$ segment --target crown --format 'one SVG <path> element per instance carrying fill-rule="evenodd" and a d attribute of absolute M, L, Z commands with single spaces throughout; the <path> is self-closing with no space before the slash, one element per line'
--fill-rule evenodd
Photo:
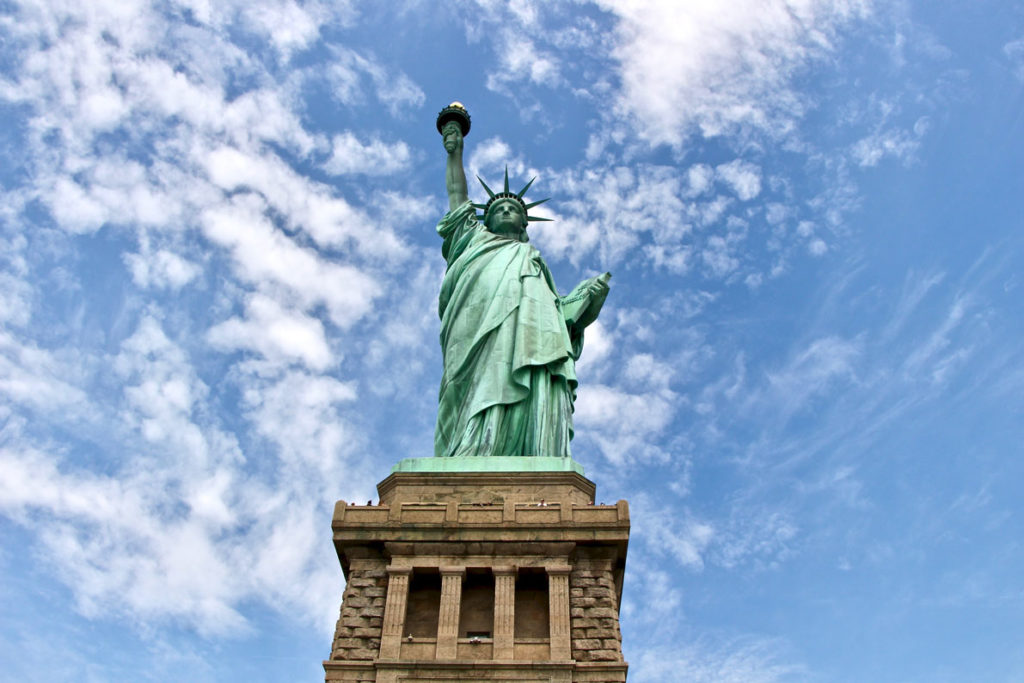
<path fill-rule="evenodd" d="M 483 210 L 483 214 L 477 217 L 481 222 L 485 221 L 489 209 L 496 202 L 502 200 L 513 200 L 518 202 L 522 208 L 527 221 L 533 222 L 538 221 L 550 221 L 554 219 L 539 217 L 529 216 L 527 210 L 550 200 L 548 198 L 527 204 L 523 197 L 537 177 L 532 178 L 518 193 L 510 192 L 508 170 L 506 165 L 504 179 L 504 190 L 498 194 L 492 191 L 478 174 L 477 178 L 488 194 L 489 198 L 486 204 L 471 204 L 475 208 Z"/>
<path fill-rule="evenodd" d="M 451 121 L 457 122 L 460 127 L 463 136 L 468 135 L 471 125 L 471 119 L 469 114 L 462 102 L 454 101 L 439 112 L 436 121 L 436 126 L 439 133 L 442 133 L 444 125 Z"/>

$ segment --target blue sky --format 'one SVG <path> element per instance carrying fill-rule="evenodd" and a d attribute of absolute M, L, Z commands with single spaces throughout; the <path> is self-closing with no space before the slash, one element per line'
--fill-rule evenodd
<path fill-rule="evenodd" d="M 1017 4 L 803 0 L 400 3 L 54 0 L 0 3 L 0 654 L 0 680 L 286 681 L 320 679 L 343 587 L 328 528 L 335 499 L 366 501 L 397 459 L 430 455 L 440 366 L 436 296 L 444 265 L 434 227 L 447 205 L 435 113 L 456 98 L 473 113 L 466 167 L 494 184 L 507 163 L 515 183 L 537 176 L 532 198 L 553 197 L 530 230 L 564 293 L 584 277 L 611 270 L 611 295 L 583 350 L 573 449 L 604 501 L 630 500 L 634 522 L 621 617 L 631 681 L 1024 681 L 1023 460 L 1024 424 L 1022 192 L 1024 177 L 1024 10 Z"/>

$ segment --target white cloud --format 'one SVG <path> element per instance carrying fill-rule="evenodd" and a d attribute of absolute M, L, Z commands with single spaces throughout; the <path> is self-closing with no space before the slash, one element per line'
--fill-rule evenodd
<path fill-rule="evenodd" d="M 28 242 L 24 235 L 16 234 L 6 238 L 0 237 L 0 308 L 0 326 L 12 327 L 25 325 L 30 321 L 32 288 L 26 278 L 29 271 L 26 250 Z"/>
<path fill-rule="evenodd" d="M 125 429 L 113 428 L 104 436 L 123 450 L 100 474 L 34 445 L 16 421 L 6 420 L 0 450 L 0 510 L 36 532 L 39 549 L 55 572 L 72 588 L 77 610 L 89 618 L 124 614 L 142 620 L 173 618 L 205 635 L 239 634 L 250 627 L 237 606 L 245 600 L 257 599 L 326 628 L 336 613 L 341 578 L 331 552 L 323 552 L 317 520 L 332 505 L 344 456 L 357 444 L 335 407 L 356 397 L 351 384 L 290 370 L 263 388 L 253 385 L 244 389 L 243 401 L 259 434 L 271 443 L 261 466 L 247 472 L 238 444 L 211 419 L 208 387 L 197 376 L 186 351 L 168 336 L 157 319 L 145 316 L 110 364 L 124 389 L 119 408 Z M 367 485 L 351 473 L 342 489 Z M 64 413 L 60 403 L 47 409 Z"/>
<path fill-rule="evenodd" d="M 677 275 L 684 275 L 690 270 L 693 253 L 691 248 L 687 247 L 676 248 L 659 245 L 645 245 L 642 251 L 656 269 L 663 269 Z"/>
<path fill-rule="evenodd" d="M 492 137 L 481 141 L 477 144 L 472 145 L 467 164 L 467 171 L 472 174 L 479 174 L 482 178 L 485 172 L 492 172 L 496 168 L 504 168 L 507 164 L 510 169 L 510 175 L 522 171 L 522 162 L 518 157 L 514 158 L 511 148 L 499 137 Z M 496 189 L 491 183 L 492 189 L 500 192 L 500 188 Z"/>
<path fill-rule="evenodd" d="M 796 410 L 812 397 L 824 391 L 836 381 L 841 379 L 856 380 L 855 364 L 862 351 L 862 343 L 857 340 L 848 340 L 833 336 L 827 336 L 815 340 L 799 352 L 781 370 L 768 374 L 768 381 L 777 406 L 787 406 L 788 411 Z"/>
<path fill-rule="evenodd" d="M 759 567 L 775 567 L 791 553 L 791 546 L 798 532 L 797 527 L 789 516 L 777 511 L 767 510 L 744 510 L 739 506 L 735 511 L 726 528 L 719 530 L 711 555 L 715 564 L 728 568 L 733 568 L 744 562 L 750 562 Z"/>
<path fill-rule="evenodd" d="M 160 488 L 171 483 L 142 472 L 128 479 L 60 472 L 54 459 L 40 452 L 1 449 L 0 454 L 0 504 L 8 513 L 40 520 L 39 539 L 48 557 L 74 588 L 78 609 L 89 617 L 129 609 L 143 616 L 168 615 L 187 619 L 205 633 L 224 633 L 245 628 L 245 619 L 228 604 L 239 597 L 243 584 L 225 562 L 225 554 L 212 549 L 213 536 L 199 517 L 182 521 L 160 520 L 158 510 L 164 496 Z"/>
<path fill-rule="evenodd" d="M 110 219 L 111 212 L 99 202 L 88 194 L 79 184 L 68 178 L 58 178 L 53 189 L 53 216 L 63 226 L 73 233 L 91 232 L 99 228 Z"/>
<path fill-rule="evenodd" d="M 907 274 L 893 313 L 889 322 L 884 329 L 881 336 L 882 340 L 888 343 L 896 335 L 903 330 L 913 314 L 918 311 L 920 305 L 927 295 L 938 285 L 943 282 L 946 276 L 944 272 L 936 271 L 921 273 L 911 271 Z"/>
<path fill-rule="evenodd" d="M 718 299 L 719 294 L 707 291 L 697 290 L 698 291 L 690 290 L 689 291 L 681 292 L 673 298 L 673 314 L 682 316 L 683 319 L 687 320 L 695 317 L 704 312 L 708 305 Z"/>
<path fill-rule="evenodd" d="M 708 523 L 697 519 L 683 511 L 676 511 L 668 522 L 655 511 L 655 503 L 644 493 L 635 498 L 631 505 L 635 512 L 631 515 L 634 538 L 642 543 L 647 552 L 657 556 L 671 557 L 684 567 L 698 571 L 704 568 L 704 553 L 716 536 L 714 527 Z"/>
<path fill-rule="evenodd" d="M 625 379 L 639 387 L 651 390 L 667 390 L 674 373 L 673 365 L 657 360 L 651 353 L 639 353 L 629 357 L 625 364 L 623 372 Z"/>
<path fill-rule="evenodd" d="M 275 211 L 283 215 L 288 226 L 296 230 L 303 230 L 323 247 L 342 247 L 354 243 L 359 249 L 359 256 L 376 261 L 401 261 L 407 254 L 407 250 L 389 226 L 375 223 L 363 212 L 332 192 L 330 187 L 302 176 L 278 157 L 272 155 L 249 153 L 232 147 L 219 147 L 202 155 L 200 161 L 214 183 L 229 192 L 248 188 L 259 193 Z"/>
<path fill-rule="evenodd" d="M 621 64 L 622 90 L 616 102 L 617 109 L 638 127 L 640 135 L 653 145 L 664 144 L 680 147 L 688 136 L 699 131 L 705 138 L 739 131 L 757 131 L 776 137 L 788 135 L 807 106 L 791 86 L 792 78 L 811 61 L 830 52 L 834 35 L 844 24 L 867 13 L 867 3 L 854 0 L 826 0 L 801 2 L 743 0 L 725 5 L 715 2 L 668 3 L 652 1 L 600 0 L 599 4 L 619 17 L 613 54 Z"/>
<path fill-rule="evenodd" d="M 31 311 L 29 300 L 31 290 L 27 283 L 22 279 L 5 272 L 0 272 L 0 323 L 7 325 L 25 325 L 29 320 Z"/>
<path fill-rule="evenodd" d="M 328 149 L 328 137 L 310 128 L 300 87 L 317 74 L 281 68 L 281 63 L 318 43 L 322 26 L 346 22 L 343 3 L 205 3 L 199 0 L 169 10 L 149 4 L 98 0 L 86 3 L 25 3 L 2 22 L 16 68 L 0 80 L 0 98 L 18 105 L 21 162 L 31 185 L 5 195 L 4 219 L 23 229 L 22 210 L 36 202 L 62 232 L 50 230 L 45 221 L 32 234 L 32 265 L 61 288 L 42 312 L 63 317 L 42 335 L 54 349 L 17 337 L 13 329 L 32 322 L 35 292 L 24 284 L 30 273 L 5 235 L 0 312 L 8 326 L 0 336 L 0 394 L 6 400 L 0 461 L 0 510 L 30 530 L 53 572 L 68 585 L 82 614 L 150 623 L 168 618 L 205 633 L 238 633 L 247 627 L 239 605 L 256 601 L 329 629 L 343 579 L 320 531 L 319 518 L 339 494 L 353 499 L 371 480 L 345 460 L 360 441 L 345 412 L 355 396 L 354 382 L 318 375 L 336 361 L 320 316 L 346 329 L 369 314 L 384 288 L 371 268 L 390 268 L 407 256 L 408 246 L 374 214 L 352 205 L 333 188 L 296 172 Z M 424 93 L 403 73 L 349 50 L 358 83 L 395 115 L 421 105 Z M 378 170 L 399 171 L 411 163 L 410 147 L 373 139 L 348 147 Z M 261 356 L 215 372 L 193 360 L 209 351 L 199 330 L 211 327 L 209 339 L 227 349 L 250 349 Z M 238 384 L 245 450 L 219 422 L 224 394 Z M 122 261 L 139 291 L 126 287 L 110 299 L 91 288 L 87 268 L 114 263 L 114 271 L 102 273 L 104 285 L 128 285 L 116 267 Z M 81 246 L 101 246 L 92 233 L 107 226 L 112 260 L 96 260 Z M 188 288 L 209 268 L 209 313 Z M 71 273 L 67 264 L 81 255 L 88 265 Z M 66 233 L 88 235 L 72 244 Z M 245 315 L 230 316 L 244 302 Z"/>
<path fill-rule="evenodd" d="M 324 169 L 335 175 L 355 174 L 378 175 L 389 175 L 407 168 L 411 161 L 411 154 L 408 145 L 401 141 L 390 145 L 374 138 L 364 142 L 351 132 L 347 131 L 342 134 L 333 136 L 331 157 L 324 164 Z"/>
<path fill-rule="evenodd" d="M 320 27 L 327 18 L 326 6 L 315 3 L 309 3 L 304 7 L 291 0 L 284 0 L 277 2 L 267 2 L 257 5 L 246 3 L 242 4 L 244 15 L 249 25 L 268 38 L 277 50 L 284 61 L 288 60 L 292 53 L 306 48 L 318 38 Z M 348 3 L 339 3 L 342 7 Z"/>
<path fill-rule="evenodd" d="M 165 287 L 173 290 L 177 290 L 195 279 L 201 271 L 199 266 L 166 249 L 161 249 L 151 254 L 128 254 L 124 256 L 125 261 L 132 273 L 133 279 L 140 287 Z"/>
<path fill-rule="evenodd" d="M 792 208 L 777 202 L 772 202 L 767 205 L 765 215 L 765 220 L 771 225 L 776 226 L 782 224 L 785 220 L 791 216 L 793 212 Z"/>
<path fill-rule="evenodd" d="M 562 83 L 559 61 L 553 54 L 541 49 L 528 37 L 521 32 L 507 29 L 501 32 L 500 45 L 498 49 L 499 66 L 487 77 L 487 88 L 499 92 L 506 92 L 512 84 L 522 80 L 538 85 L 554 87 Z"/>
<path fill-rule="evenodd" d="M 151 444 L 157 444 L 178 459 L 193 463 L 206 464 L 217 449 L 219 444 L 212 443 L 201 427 L 193 421 L 193 412 L 198 402 L 207 396 L 209 390 L 206 384 L 198 378 L 191 366 L 186 351 L 168 337 L 157 319 L 147 316 L 142 318 L 133 334 L 122 343 L 120 352 L 113 360 L 112 367 L 121 380 L 127 406 L 122 412 L 123 418 Z"/>
<path fill-rule="evenodd" d="M 591 250 L 597 250 L 602 267 L 610 268 L 636 248 L 645 234 L 652 235 L 655 247 L 647 250 L 649 258 L 659 264 L 679 270 L 686 267 L 690 247 L 683 243 L 692 230 L 693 223 L 703 220 L 702 206 L 684 200 L 686 192 L 683 181 L 673 167 L 646 165 L 629 166 L 617 165 L 585 169 L 550 177 L 550 192 L 561 197 L 559 203 L 549 209 L 545 215 L 553 215 L 558 222 L 553 226 L 542 225 L 536 229 L 536 239 L 545 255 L 551 258 L 567 257 L 577 262 L 588 256 Z"/>
<path fill-rule="evenodd" d="M 421 88 L 404 73 L 385 68 L 371 56 L 366 57 L 350 49 L 334 45 L 329 48 L 334 58 L 326 74 L 334 95 L 342 103 L 355 103 L 362 100 L 364 91 L 362 83 L 364 76 L 368 77 L 373 85 L 375 97 L 388 108 L 392 116 L 397 116 L 409 109 L 421 107 L 425 96 Z"/>
<path fill-rule="evenodd" d="M 380 287 L 373 278 L 354 267 L 324 261 L 314 250 L 300 247 L 274 228 L 265 217 L 263 204 L 251 195 L 237 197 L 229 203 L 205 212 L 201 218 L 205 234 L 215 243 L 228 248 L 232 254 L 238 275 L 244 280 L 262 287 L 275 285 L 284 287 L 306 310 L 318 304 L 325 305 L 332 320 L 341 327 L 348 327 L 371 310 L 372 301 L 380 294 Z"/>
<path fill-rule="evenodd" d="M 709 238 L 705 247 L 701 253 L 702 260 L 714 276 L 719 277 L 727 276 L 739 267 L 739 261 L 732 253 L 732 247 L 729 240 L 723 237 L 715 235 Z"/>
<path fill-rule="evenodd" d="M 1024 38 L 1005 43 L 1002 49 L 1003 53 L 1011 63 L 1014 73 L 1019 80 L 1024 82 Z"/>
<path fill-rule="evenodd" d="M 357 394 L 354 383 L 340 381 L 334 378 L 294 369 L 277 376 L 262 377 L 257 374 L 251 375 L 242 388 L 246 411 L 259 433 L 277 448 L 282 464 L 281 475 L 298 491 L 306 489 L 322 492 L 325 503 L 337 487 L 331 483 L 348 471 L 351 477 L 356 464 L 348 461 L 348 456 L 358 448 L 362 438 L 348 423 L 342 411 L 343 407 L 356 399 Z"/>
<path fill-rule="evenodd" d="M 242 349 L 256 351 L 268 360 L 276 362 L 299 361 L 314 370 L 323 370 L 334 361 L 325 336 L 323 325 L 318 319 L 287 310 L 274 300 L 259 294 L 250 295 L 246 303 L 246 319 L 232 318 L 211 328 L 206 335 L 210 343 L 219 348 L 229 350 Z"/>
<path fill-rule="evenodd" d="M 631 658 L 630 678 L 637 683 L 660 683 L 673 680 L 701 683 L 777 683 L 781 681 L 806 680 L 809 674 L 803 666 L 786 662 L 782 656 L 787 648 L 779 641 L 748 636 L 724 640 L 715 640 L 706 636 L 689 642 L 677 640 L 647 647 L 640 651 L 638 658 Z"/>
<path fill-rule="evenodd" d="M 919 146 L 919 140 L 902 130 L 895 129 L 877 131 L 861 139 L 852 146 L 851 153 L 858 165 L 862 167 L 875 167 L 884 157 L 892 157 L 905 163 L 913 159 L 914 154 Z"/>
<path fill-rule="evenodd" d="M 662 624 L 667 619 L 678 618 L 682 612 L 682 592 L 674 575 L 659 568 L 657 563 L 634 562 L 630 568 L 628 592 L 620 613 L 621 618 L 634 619 L 642 623 L 653 624 Z M 639 549 L 634 551 L 634 558 L 642 553 Z M 637 610 L 634 605 L 642 606 Z"/>
<path fill-rule="evenodd" d="M 715 170 L 717 178 L 724 182 L 730 187 L 740 200 L 748 201 L 758 196 L 761 190 L 761 171 L 758 166 L 740 159 L 728 163 L 718 165 Z"/>
<path fill-rule="evenodd" d="M 819 238 L 815 238 L 808 242 L 808 251 L 815 256 L 821 256 L 827 252 L 828 248 L 825 242 Z"/>
<path fill-rule="evenodd" d="M 402 285 L 386 293 L 388 298 L 376 307 L 377 314 L 373 323 L 375 332 L 365 346 L 363 359 L 369 370 L 370 381 L 366 382 L 368 390 L 379 396 L 399 400 L 411 410 L 422 408 L 432 417 L 436 407 L 436 395 L 417 397 L 408 395 L 410 384 L 425 376 L 429 376 L 432 383 L 434 363 L 441 364 L 440 349 L 437 340 L 439 322 L 437 314 L 437 298 L 445 262 L 438 256 L 439 240 L 433 247 L 421 250 L 418 260 L 421 264 L 416 270 L 406 270 Z M 402 372 L 393 372 L 398 367 L 402 368 Z"/>
<path fill-rule="evenodd" d="M 13 403 L 29 405 L 41 409 L 59 409 L 69 411 L 87 410 L 88 402 L 82 389 L 75 385 L 71 368 L 51 353 L 31 343 L 20 340 L 11 333 L 0 330 L 0 393 Z"/>
<path fill-rule="evenodd" d="M 703 194 L 711 188 L 714 177 L 714 172 L 710 166 L 706 164 L 700 163 L 689 167 L 687 170 L 689 189 L 688 195 L 692 196 L 698 196 Z"/>
<path fill-rule="evenodd" d="M 575 418 L 579 424 L 594 427 L 605 424 L 612 420 L 620 422 L 632 430 L 647 434 L 656 434 L 666 427 L 670 422 L 672 410 L 668 402 L 651 395 L 630 394 L 608 386 L 596 385 L 589 385 L 581 389 L 581 396 L 577 403 Z"/>
<path fill-rule="evenodd" d="M 490 90 L 511 95 L 523 93 L 527 84 L 548 87 L 564 85 L 564 79 L 561 73 L 562 63 L 557 54 L 539 46 L 534 38 L 539 36 L 557 42 L 566 31 L 574 32 L 578 39 L 582 33 L 576 26 L 566 27 L 567 23 L 576 24 L 564 16 L 558 26 L 547 30 L 540 23 L 542 12 L 531 2 L 504 4 L 481 0 L 476 0 L 475 5 L 463 18 L 468 39 L 473 42 L 484 36 L 495 53 L 498 63 L 489 73 L 486 84 Z M 550 4 L 545 10 L 555 8 Z"/>
<path fill-rule="evenodd" d="M 584 434 L 596 443 L 607 460 L 614 465 L 621 466 L 631 462 L 646 461 L 665 461 L 668 455 L 654 445 L 674 418 L 676 400 L 675 395 L 667 389 L 631 392 L 606 385 L 590 383 L 581 386 L 575 407 L 574 421 L 577 434 Z M 645 369 L 638 362 L 635 374 L 642 375 Z M 658 377 L 658 384 L 664 384 L 665 379 Z"/>
<path fill-rule="evenodd" d="M 961 295 L 952 302 L 945 316 L 924 342 L 912 350 L 904 362 L 904 371 L 910 378 L 931 370 L 930 375 L 935 382 L 941 382 L 951 367 L 961 362 L 969 351 L 965 347 L 955 348 L 948 354 L 942 355 L 953 343 L 953 333 L 964 321 L 964 317 L 972 303 L 969 296 Z"/>
<path fill-rule="evenodd" d="M 595 366 L 608 357 L 614 348 L 614 335 L 600 319 L 587 327 L 584 335 L 585 341 L 583 354 L 577 365 L 578 373 L 586 375 L 588 367 Z"/>

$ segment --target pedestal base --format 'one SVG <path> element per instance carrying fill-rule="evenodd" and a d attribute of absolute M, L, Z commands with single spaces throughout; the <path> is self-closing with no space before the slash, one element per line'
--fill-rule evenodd
<path fill-rule="evenodd" d="M 531 683 L 624 683 L 627 667 L 622 658 L 618 616 L 629 531 L 629 510 L 625 500 L 612 505 L 594 505 L 595 488 L 572 460 L 517 458 L 428 458 L 402 461 L 379 486 L 379 506 L 354 506 L 338 501 L 332 523 L 336 550 L 348 581 L 330 660 L 324 663 L 327 681 L 458 683 L 485 680 Z M 548 461 L 557 460 L 557 470 L 510 470 L 508 461 Z M 416 470 L 424 460 L 441 469 Z M 488 469 L 462 470 L 465 464 L 481 465 Z"/>

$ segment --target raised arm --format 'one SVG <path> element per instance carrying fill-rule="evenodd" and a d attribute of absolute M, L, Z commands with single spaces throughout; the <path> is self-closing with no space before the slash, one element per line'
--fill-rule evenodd
<path fill-rule="evenodd" d="M 449 209 L 453 210 L 468 200 L 468 191 L 467 182 L 463 166 L 463 150 L 464 144 L 463 135 L 459 126 L 455 121 L 449 121 L 442 130 L 444 146 L 448 154 L 446 172 L 446 187 L 449 199 Z"/>

